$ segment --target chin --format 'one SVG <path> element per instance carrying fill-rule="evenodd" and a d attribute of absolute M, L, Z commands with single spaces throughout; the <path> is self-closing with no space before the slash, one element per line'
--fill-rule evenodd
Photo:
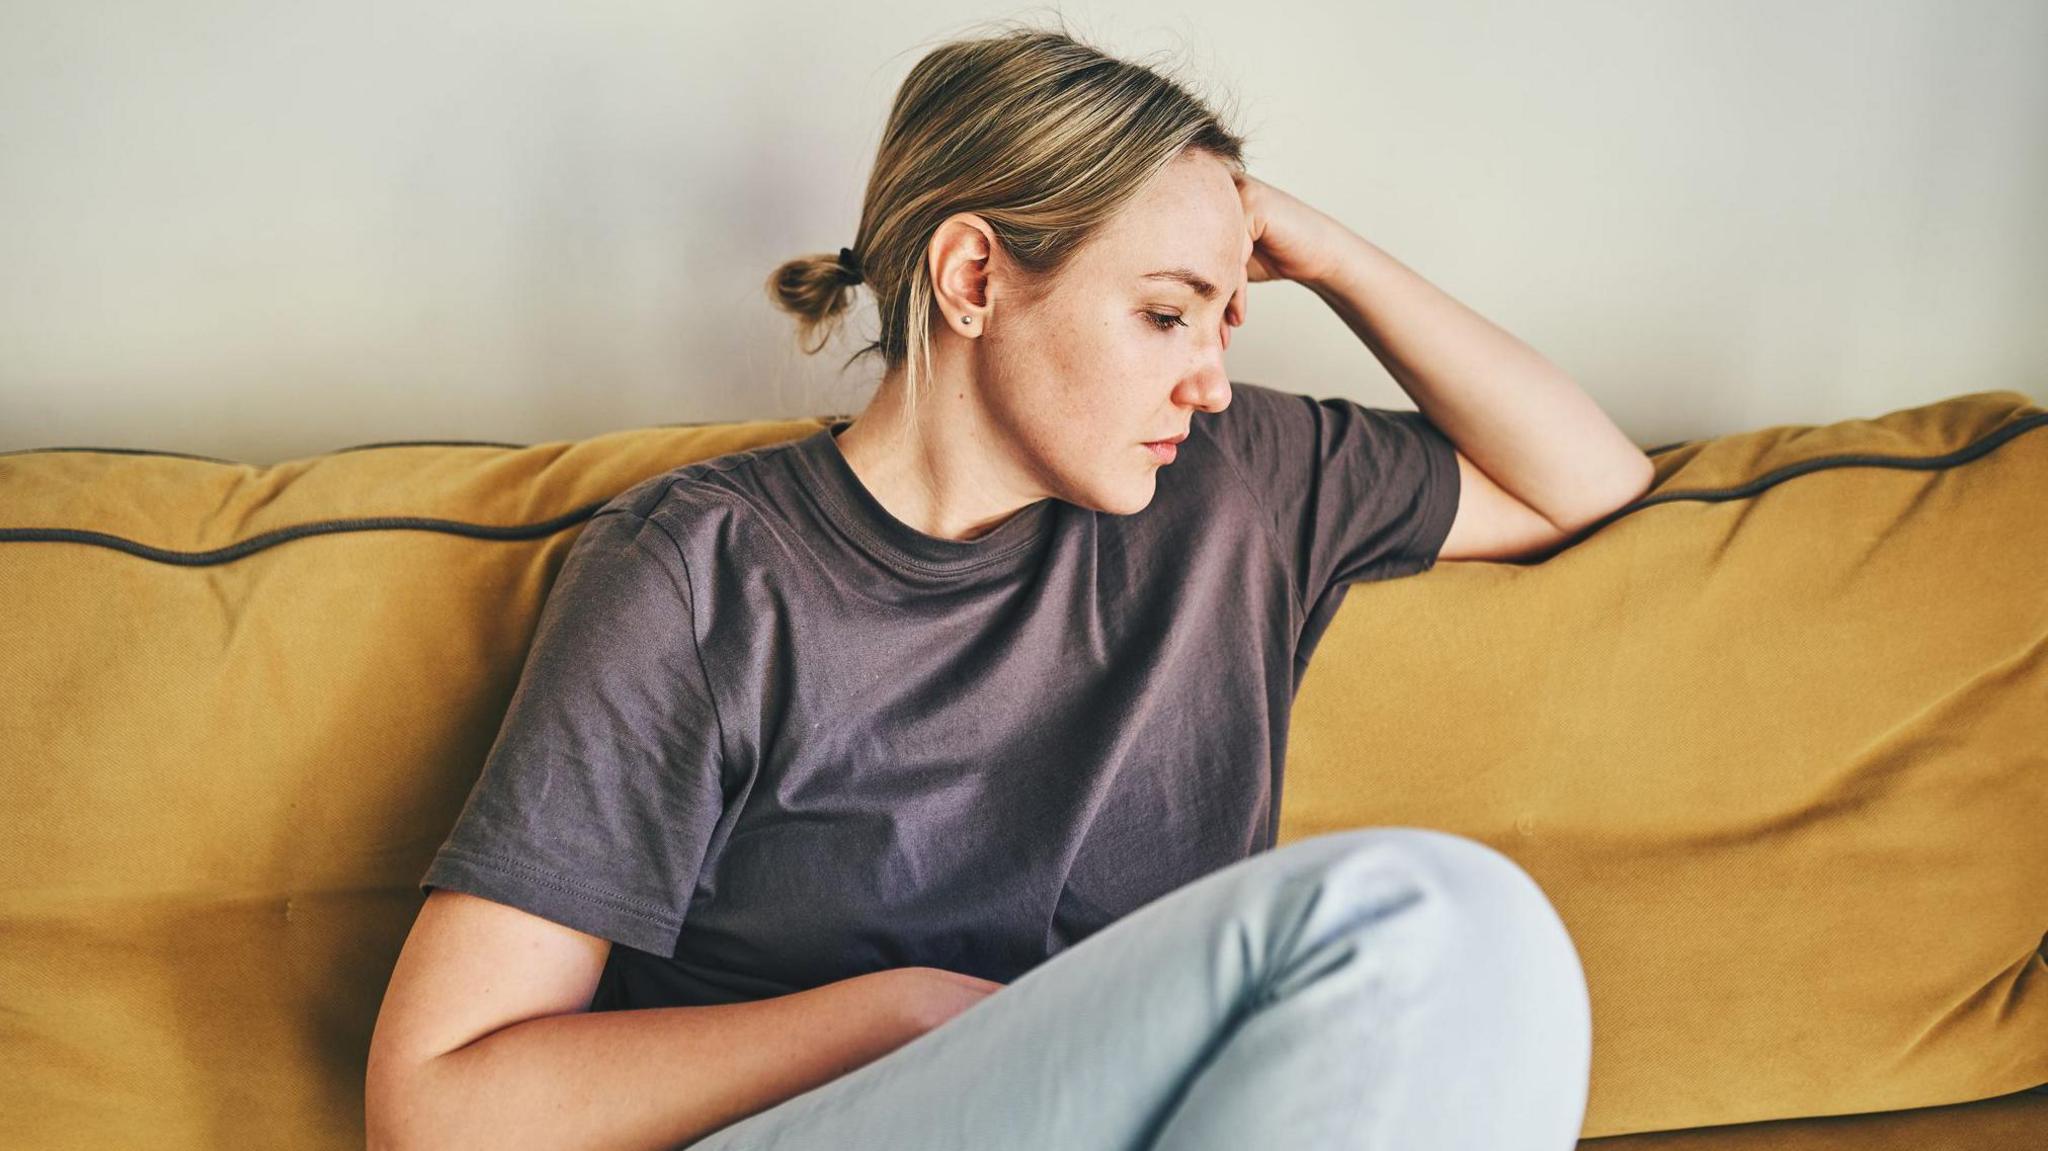
<path fill-rule="evenodd" d="M 1117 493 L 1099 505 L 1096 510 L 1115 515 L 1131 515 L 1146 510 L 1157 492 L 1156 471 L 1148 471 L 1145 476 Z"/>
<path fill-rule="evenodd" d="M 1130 515 L 1145 510 L 1156 496 L 1159 467 L 1147 466 L 1132 472 L 1127 471 L 1110 474 L 1099 471 L 1075 478 L 1058 497 L 1066 502 L 1105 514 Z"/>

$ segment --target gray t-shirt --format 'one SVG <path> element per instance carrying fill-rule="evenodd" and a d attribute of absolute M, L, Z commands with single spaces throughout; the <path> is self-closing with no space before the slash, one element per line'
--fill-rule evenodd
<path fill-rule="evenodd" d="M 468 891 L 614 942 L 592 1010 L 754 1001 L 893 966 L 937 966 L 1005 983 L 1158 896 L 1274 844 L 1289 710 L 1309 657 L 1351 583 L 1413 574 L 1433 567 L 1460 497 L 1452 443 L 1420 414 L 1236 383 L 1223 413 L 1197 412 L 1175 463 L 1158 468 L 1155 499 L 1138 514 L 1113 515 L 1046 498 L 971 541 L 927 536 L 892 516 L 857 479 L 833 439 L 844 419 L 805 437 L 685 465 L 636 484 L 601 507 L 573 543 L 548 597 L 508 712 L 467 803 L 419 885 Z"/>

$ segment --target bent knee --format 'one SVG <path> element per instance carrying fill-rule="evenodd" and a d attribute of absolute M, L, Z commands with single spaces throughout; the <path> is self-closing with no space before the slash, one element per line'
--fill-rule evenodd
<path fill-rule="evenodd" d="M 1537 880 L 1512 858 L 1480 840 L 1436 829 L 1404 826 L 1355 828 L 1316 837 L 1325 841 L 1321 871 L 1329 878 L 1351 869 L 1395 870 L 1414 887 L 1429 918 L 1461 944 L 1475 943 L 1525 952 L 1539 947 L 1569 951 L 1576 967 L 1576 951 L 1557 911 Z"/>

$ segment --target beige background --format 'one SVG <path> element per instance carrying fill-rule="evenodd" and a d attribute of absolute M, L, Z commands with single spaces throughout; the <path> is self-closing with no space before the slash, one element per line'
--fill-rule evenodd
<path fill-rule="evenodd" d="M 1053 9 L 928 2 L 707 5 L 644 2 L 26 3 L 0 2 L 0 450 L 77 444 L 178 450 L 262 463 L 376 440 L 452 438 L 537 442 L 648 424 L 857 411 L 880 370 L 869 360 L 840 376 L 850 340 L 806 359 L 760 285 L 777 260 L 852 242 L 870 158 L 894 87 L 922 51 L 977 19 Z M 1225 3 L 1190 0 L 1170 5 L 1062 4 L 1069 26 L 1116 53 L 1178 61 L 1199 90 L 1237 103 L 1254 173 L 1325 209 L 1562 366 L 1642 445 L 1770 424 L 1862 417 L 1963 392 L 2006 388 L 2048 396 L 2048 4 L 2036 2 Z M 1230 353 L 1232 377 L 1399 408 L 1413 405 L 1336 316 L 1298 284 L 1259 285 Z"/>

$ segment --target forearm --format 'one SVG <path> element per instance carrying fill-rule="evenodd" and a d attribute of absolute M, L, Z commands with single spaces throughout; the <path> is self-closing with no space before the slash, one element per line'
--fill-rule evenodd
<path fill-rule="evenodd" d="M 658 1008 L 546 1016 L 511 1025 L 411 1070 L 399 1096 L 377 1101 L 372 1119 L 371 1148 L 676 1148 L 874 1061 L 924 1033 L 886 970 L 771 999 L 727 1005 Z"/>
<path fill-rule="evenodd" d="M 1415 401 L 1419 410 L 1496 483 L 1566 530 L 1581 525 L 1640 495 L 1653 478 L 1654 464 L 1571 378 L 1525 343 L 1445 293 L 1363 237 L 1337 225 L 1329 242 L 1337 250 L 1326 275 L 1306 283 L 1343 319 Z"/>

